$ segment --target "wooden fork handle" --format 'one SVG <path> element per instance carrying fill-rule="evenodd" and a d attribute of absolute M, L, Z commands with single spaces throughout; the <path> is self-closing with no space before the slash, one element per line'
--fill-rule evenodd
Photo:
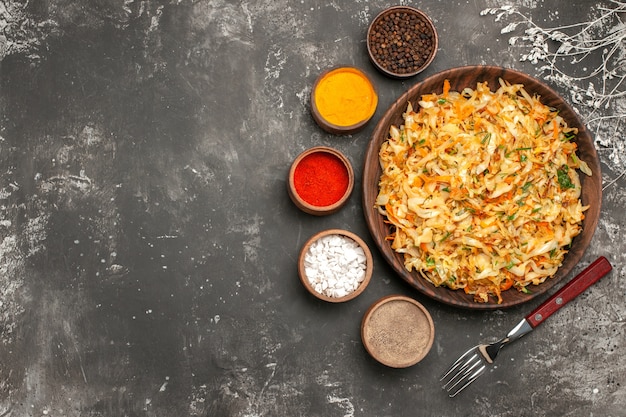
<path fill-rule="evenodd" d="M 550 316 L 579 295 L 605 275 L 612 270 L 612 266 L 606 258 L 602 256 L 596 260 L 548 299 L 529 314 L 525 318 L 530 325 L 534 328 L 546 320 Z"/>

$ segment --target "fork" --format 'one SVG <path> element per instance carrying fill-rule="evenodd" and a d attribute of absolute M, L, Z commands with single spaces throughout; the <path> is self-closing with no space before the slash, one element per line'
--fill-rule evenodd
<path fill-rule="evenodd" d="M 449 397 L 455 396 L 482 375 L 489 366 L 493 364 L 498 354 L 503 347 L 527 334 L 566 304 L 579 295 L 605 275 L 611 271 L 612 267 L 608 260 L 602 256 L 596 260 L 569 282 L 524 318 L 503 338 L 496 342 L 489 344 L 480 344 L 468 350 L 456 360 L 440 379 L 443 389 L 448 392 Z"/>

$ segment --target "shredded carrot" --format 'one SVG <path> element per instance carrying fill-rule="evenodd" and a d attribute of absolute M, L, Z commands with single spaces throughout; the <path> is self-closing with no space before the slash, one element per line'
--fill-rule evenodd
<path fill-rule="evenodd" d="M 426 183 L 438 182 L 441 183 L 448 183 L 452 180 L 452 176 L 448 175 L 438 175 L 430 176 L 420 175 L 419 178 Z"/>
<path fill-rule="evenodd" d="M 515 194 L 515 190 L 511 190 L 497 197 L 493 198 L 485 198 L 485 202 L 496 204 L 504 202 L 509 201 L 512 199 Z"/>
<path fill-rule="evenodd" d="M 513 280 L 509 277 L 505 277 L 500 284 L 500 289 L 501 291 L 505 291 L 511 288 L 513 284 Z"/>
<path fill-rule="evenodd" d="M 552 227 L 551 227 L 550 223 L 543 221 L 541 222 L 536 222 L 537 227 L 542 230 L 550 232 L 552 231 Z"/>
<path fill-rule="evenodd" d="M 424 181 L 420 176 L 416 176 L 413 181 L 412 186 L 419 187 L 423 186 L 424 185 Z"/>
<path fill-rule="evenodd" d="M 450 197 L 454 200 L 463 200 L 469 193 L 468 189 L 466 188 L 453 188 L 450 192 Z"/>
<path fill-rule="evenodd" d="M 553 122 L 553 139 L 558 139 L 559 135 L 558 123 L 556 119 L 554 119 Z"/>
<path fill-rule="evenodd" d="M 444 79 L 443 90 L 443 96 L 444 98 L 448 98 L 450 89 L 451 87 L 450 83 L 448 79 L 446 79 L 445 81 Z"/>
<path fill-rule="evenodd" d="M 420 147 L 415 149 L 415 154 L 419 155 L 421 157 L 425 157 L 429 152 L 427 148 Z"/>

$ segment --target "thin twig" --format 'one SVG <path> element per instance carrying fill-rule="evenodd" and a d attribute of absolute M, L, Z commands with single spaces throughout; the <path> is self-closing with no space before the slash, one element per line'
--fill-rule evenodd
<path fill-rule="evenodd" d="M 615 178 L 610 182 L 602 187 L 602 191 L 606 190 L 606 189 L 614 184 L 619 180 L 626 175 L 626 169 L 623 171 L 622 171 L 620 175 Z"/>

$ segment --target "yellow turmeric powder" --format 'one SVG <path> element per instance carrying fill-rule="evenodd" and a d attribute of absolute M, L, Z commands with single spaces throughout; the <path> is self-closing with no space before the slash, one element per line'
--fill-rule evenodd
<path fill-rule="evenodd" d="M 352 126 L 370 119 L 376 110 L 378 98 L 375 89 L 365 74 L 355 68 L 347 67 L 341 67 L 329 72 L 319 80 L 314 91 L 314 102 L 321 117 L 329 123 L 343 127 Z"/>

